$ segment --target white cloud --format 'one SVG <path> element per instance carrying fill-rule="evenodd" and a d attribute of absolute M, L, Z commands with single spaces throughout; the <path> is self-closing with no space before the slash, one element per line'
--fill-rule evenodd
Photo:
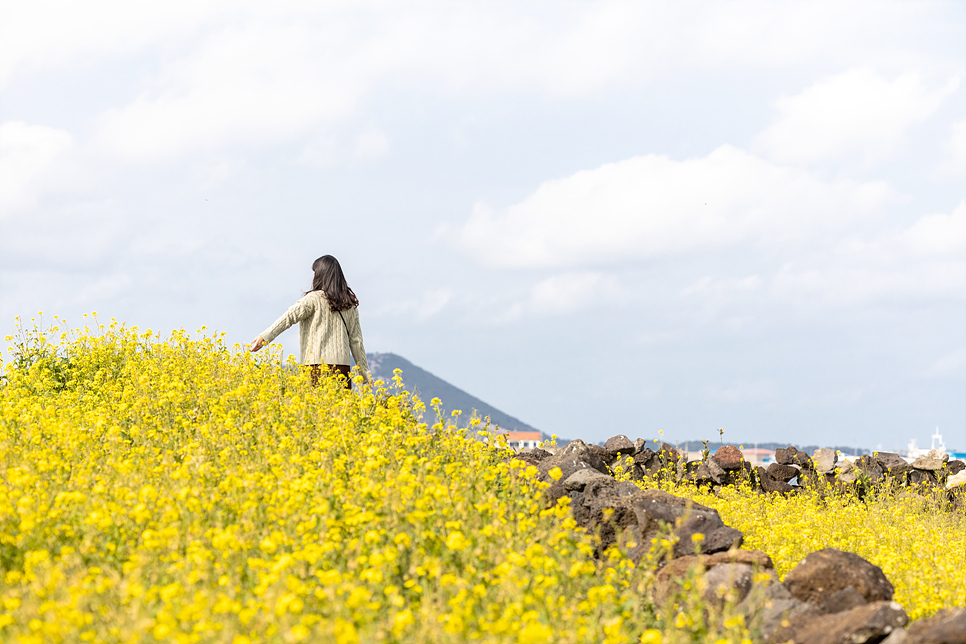
<path fill-rule="evenodd" d="M 697 12 L 658 2 L 615 2 L 536 5 L 512 2 L 388 4 L 380 2 L 326 3 L 277 2 L 248 4 L 175 0 L 166 3 L 102 1 L 79 3 L 39 1 L 5 3 L 4 30 L 0 40 L 0 84 L 16 84 L 43 70 L 72 70 L 109 57 L 127 61 L 149 53 L 158 65 L 148 65 L 123 103 L 105 112 L 101 121 L 100 142 L 126 159 L 167 159 L 228 146 L 288 142 L 298 137 L 316 136 L 356 117 L 368 96 L 387 83 L 463 98 L 498 93 L 519 93 L 557 98 L 594 96 L 609 88 L 641 87 L 654 78 L 695 68 L 772 67 L 818 59 L 833 61 L 887 61 L 913 44 L 923 68 L 947 69 L 961 65 L 938 41 L 925 47 L 900 28 L 912 18 L 932 27 L 947 20 L 942 7 L 926 10 L 898 2 L 855 3 L 848 6 L 787 3 L 739 2 L 704 6 Z"/>
<path fill-rule="evenodd" d="M 7 271 L 3 277 L 3 289 L 6 308 L 11 302 L 38 301 L 37 292 L 48 293 L 47 297 L 38 300 L 43 303 L 43 310 L 63 314 L 69 310 L 81 310 L 88 312 L 130 291 L 135 282 L 127 273 L 121 272 L 105 273 L 92 278 L 90 274 L 28 270 L 24 271 Z M 66 320 L 75 328 L 84 323 L 78 319 Z M 23 306 L 15 308 L 22 315 L 25 311 Z M 4 317 L 4 322 L 9 324 L 10 318 Z"/>
<path fill-rule="evenodd" d="M 0 125 L 0 218 L 5 218 L 17 211 L 35 206 L 41 192 L 50 179 L 49 174 L 51 169 L 72 146 L 72 138 L 69 132 L 49 127 L 27 124 L 21 121 L 10 121 Z"/>
<path fill-rule="evenodd" d="M 962 377 L 966 371 L 966 347 L 962 347 L 936 359 L 921 376 L 928 379 L 935 379 L 957 377 Z"/>
<path fill-rule="evenodd" d="M 618 296 L 622 291 L 614 278 L 599 272 L 567 272 L 544 279 L 532 287 L 530 297 L 530 306 L 534 312 L 556 314 L 572 312 L 579 309 L 590 309 Z"/>
<path fill-rule="evenodd" d="M 964 200 L 949 214 L 934 214 L 923 216 L 912 226 L 898 235 L 898 240 L 914 252 L 935 257 L 946 255 L 962 258 L 966 253 L 966 200 Z"/>
<path fill-rule="evenodd" d="M 773 296 L 807 306 L 861 306 L 874 301 L 905 299 L 966 299 L 966 200 L 948 214 L 932 214 L 923 216 L 912 225 L 896 234 L 883 234 L 871 239 L 852 235 L 829 248 L 798 258 L 782 267 L 771 279 L 768 292 Z"/>
<path fill-rule="evenodd" d="M 442 287 L 431 291 L 427 291 L 423 296 L 421 301 L 418 306 L 418 315 L 419 319 L 426 319 L 440 312 L 453 298 L 454 292 L 450 287 Z"/>
<path fill-rule="evenodd" d="M 945 61 L 946 67 L 958 69 L 962 64 L 954 58 L 959 49 L 952 46 L 963 33 L 948 24 L 962 18 L 954 4 L 867 0 L 858 0 L 845 3 L 832 0 L 818 0 L 806 2 L 772 2 L 757 0 L 737 0 L 732 2 L 709 2 L 698 5 L 679 4 L 681 20 L 675 27 L 677 32 L 688 34 L 680 54 L 696 64 L 711 67 L 720 65 L 771 68 L 818 64 L 834 65 L 846 60 L 899 68 L 912 58 L 931 67 L 938 61 Z M 920 29 L 928 23 L 938 28 L 927 36 L 909 26 Z"/>
<path fill-rule="evenodd" d="M 841 160 L 848 157 L 857 157 L 861 164 L 871 164 L 887 157 L 899 146 L 910 126 L 931 116 L 959 84 L 959 78 L 954 78 L 938 89 L 930 89 L 918 74 L 906 73 L 891 79 L 870 68 L 858 67 L 817 82 L 798 95 L 777 99 L 776 105 L 780 113 L 778 120 L 757 136 L 752 146 L 778 162 L 813 163 Z"/>
<path fill-rule="evenodd" d="M 405 315 L 411 316 L 418 321 L 424 321 L 434 316 L 443 310 L 452 300 L 455 293 L 453 289 L 448 287 L 441 287 L 425 291 L 418 297 L 406 299 L 387 304 L 376 310 L 375 315 L 395 317 Z"/>
<path fill-rule="evenodd" d="M 368 75 L 351 64 L 339 65 L 317 64 L 332 56 L 320 56 L 319 47 L 338 47 L 336 34 L 318 34 L 300 25 L 275 29 L 258 26 L 240 31 L 229 29 L 209 36 L 200 48 L 166 69 L 153 90 L 145 92 L 123 108 L 109 110 L 103 117 L 99 143 L 123 157 L 136 159 L 175 158 L 192 151 L 213 151 L 230 145 L 287 142 L 321 124 L 330 124 L 351 116 Z"/>
<path fill-rule="evenodd" d="M 961 177 L 966 173 L 966 119 L 954 123 L 951 129 L 951 135 L 947 146 L 947 150 L 949 154 L 949 170 L 951 174 Z"/>
<path fill-rule="evenodd" d="M 908 59 L 911 44 L 919 61 L 926 64 L 940 59 L 959 66 L 958 50 L 951 55 L 943 38 L 956 38 L 948 28 L 951 6 L 881 0 L 850 2 L 771 3 L 752 0 L 690 6 L 634 0 L 587 3 L 542 4 L 507 2 L 471 3 L 428 2 L 395 4 L 373 1 L 306 3 L 297 0 L 266 3 L 176 0 L 161 3 L 132 0 L 92 0 L 82 3 L 57 0 L 3 3 L 0 61 L 0 83 L 40 70 L 76 66 L 78 62 L 135 53 L 160 44 L 169 55 L 195 45 L 197 34 L 229 25 L 304 26 L 325 41 L 338 31 L 357 40 L 368 31 L 379 29 L 384 46 L 371 48 L 369 56 L 419 62 L 450 86 L 468 88 L 491 87 L 537 89 L 559 95 L 582 93 L 616 83 L 635 83 L 671 60 L 704 67 L 735 66 L 774 67 L 818 60 L 863 59 L 888 63 Z M 904 28 L 911 24 L 930 26 L 941 36 L 926 41 Z M 343 54 L 352 54 L 344 37 L 339 43 Z"/>
<path fill-rule="evenodd" d="M 697 277 L 688 269 L 664 279 L 684 307 L 699 307 L 688 316 L 698 324 L 724 320 L 737 329 L 748 325 L 764 312 L 788 305 L 798 309 L 855 308 L 882 301 L 966 299 L 966 200 L 947 213 L 927 214 L 900 230 L 889 230 L 884 224 L 888 206 L 897 200 L 884 184 L 820 180 L 803 170 L 776 166 L 734 148 L 721 147 L 707 157 L 679 162 L 656 156 L 634 158 L 545 183 L 519 203 L 495 212 L 479 205 L 458 232 L 461 241 L 484 264 L 515 268 L 570 268 L 533 286 L 526 311 L 533 313 L 559 313 L 575 311 L 592 294 L 620 293 L 615 276 L 607 289 L 604 274 L 595 268 L 656 259 L 667 269 L 705 266 Z M 716 253 L 723 263 L 701 261 L 697 257 Z"/>
<path fill-rule="evenodd" d="M 522 202 L 497 211 L 479 204 L 460 232 L 461 241 L 485 263 L 515 267 L 571 267 L 612 263 L 753 244 L 762 249 L 833 232 L 878 209 L 891 198 L 891 190 L 880 182 L 822 181 L 804 171 L 776 166 L 732 147 L 722 146 L 706 157 L 677 162 L 656 154 L 633 158 L 544 183 Z"/>
<path fill-rule="evenodd" d="M 389 152 L 390 147 L 388 138 L 382 131 L 376 130 L 371 130 L 360 135 L 357 141 L 355 151 L 355 158 L 363 160 L 377 159 L 386 156 Z"/>
<path fill-rule="evenodd" d="M 150 45 L 185 35 L 219 14 L 223 15 L 232 9 L 233 3 L 208 1 L 170 0 L 163 3 L 133 0 L 104 0 L 80 3 L 67 0 L 32 0 L 28 2 L 3 2 L 0 21 L 0 88 L 9 85 L 13 80 L 50 68 L 69 68 L 107 56 L 129 55 Z"/>

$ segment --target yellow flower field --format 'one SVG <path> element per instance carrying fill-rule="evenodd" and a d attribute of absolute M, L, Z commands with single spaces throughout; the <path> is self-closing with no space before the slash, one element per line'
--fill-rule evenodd
<path fill-rule="evenodd" d="M 718 495 L 698 491 L 692 486 L 662 484 L 662 489 L 717 509 L 725 524 L 745 532 L 744 548 L 762 550 L 770 555 L 781 578 L 811 552 L 828 547 L 854 552 L 880 567 L 895 587 L 895 600 L 902 605 L 912 620 L 930 616 L 942 608 L 966 606 L 966 514 L 941 509 L 936 498 L 920 496 L 911 492 L 899 495 L 885 494 L 861 501 L 849 496 L 822 497 L 811 492 L 788 498 L 778 495 L 762 495 L 746 489 L 722 489 Z"/>
<path fill-rule="evenodd" d="M 742 642 L 752 635 L 742 619 L 704 621 L 701 601 L 683 602 L 679 614 L 656 611 L 650 601 L 652 566 L 636 567 L 615 550 L 595 560 L 592 536 L 575 527 L 565 501 L 547 510 L 532 468 L 506 459 L 503 450 L 451 422 L 422 423 L 423 404 L 393 383 L 348 393 L 332 382 L 313 389 L 302 371 L 281 365 L 277 352 L 254 356 L 214 335 L 175 333 L 166 338 L 116 323 L 93 324 L 79 332 L 18 330 L 0 389 L 0 640 L 15 642 L 513 642 Z M 890 499 L 831 508 L 737 492 L 734 498 L 706 498 L 693 489 L 680 490 L 720 509 L 725 522 L 747 532 L 748 545 L 769 551 L 782 575 L 806 552 L 828 545 L 850 548 L 882 566 L 897 587 L 897 598 L 916 616 L 964 602 L 964 518 L 928 509 L 922 502 Z"/>
<path fill-rule="evenodd" d="M 414 418 L 423 408 L 409 396 L 382 390 L 348 394 L 334 384 L 311 389 L 304 373 L 281 368 L 275 355 L 251 356 L 238 347 L 227 349 L 216 336 L 192 340 L 179 331 L 166 340 L 115 323 L 49 345 L 39 333 L 21 341 L 30 366 L 8 363 L 0 401 L 0 542 L 2 562 L 0 638 L 11 641 L 177 642 L 418 641 L 629 641 L 647 617 L 624 561 L 595 563 L 589 537 L 576 530 L 566 506 L 545 510 L 529 472 L 502 463 L 501 454 L 454 428 L 428 427 Z"/>

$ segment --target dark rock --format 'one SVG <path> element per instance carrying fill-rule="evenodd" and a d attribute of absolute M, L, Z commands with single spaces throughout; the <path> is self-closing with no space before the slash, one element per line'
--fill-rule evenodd
<path fill-rule="evenodd" d="M 656 453 L 649 448 L 645 447 L 636 451 L 633 457 L 635 462 L 646 468 L 649 462 L 656 457 Z"/>
<path fill-rule="evenodd" d="M 583 492 L 579 491 L 566 491 L 560 483 L 554 485 L 548 490 L 543 493 L 546 497 L 550 491 L 559 488 L 563 493 L 558 496 L 568 496 L 571 500 L 570 507 L 573 509 L 582 503 L 584 496 Z M 555 498 L 550 500 L 550 505 L 555 505 L 557 499 Z"/>
<path fill-rule="evenodd" d="M 643 480 L 645 472 L 643 468 L 638 464 L 635 463 L 633 467 L 630 472 L 630 476 L 633 481 L 639 481 Z"/>
<path fill-rule="evenodd" d="M 843 589 L 835 591 L 824 600 L 818 608 L 824 614 L 830 614 L 842 612 L 864 605 L 868 603 L 864 596 L 853 587 L 849 586 Z"/>
<path fill-rule="evenodd" d="M 662 464 L 656 455 L 646 464 L 648 465 L 641 467 L 645 477 L 655 478 L 656 479 L 663 478 L 664 474 L 668 471 Z"/>
<path fill-rule="evenodd" d="M 916 621 L 910 624 L 905 632 L 905 638 L 898 640 L 905 644 L 966 644 L 966 608 L 953 608 L 939 611 L 932 617 Z"/>
<path fill-rule="evenodd" d="M 629 497 L 639 493 L 642 489 L 630 481 L 620 481 L 615 487 L 615 493 L 621 497 Z"/>
<path fill-rule="evenodd" d="M 661 478 L 665 473 L 676 474 L 679 457 L 677 450 L 670 445 L 665 443 L 661 447 L 656 453 L 648 448 L 639 451 L 634 455 L 634 459 L 642 468 L 644 475 L 656 478 Z"/>
<path fill-rule="evenodd" d="M 776 633 L 791 621 L 806 613 L 816 618 L 820 616 L 818 610 L 811 604 L 799 600 L 791 595 L 782 583 L 757 584 L 746 599 L 738 606 L 738 610 L 745 616 L 746 624 L 758 624 L 758 628 L 764 641 L 772 641 L 772 635 Z"/>
<path fill-rule="evenodd" d="M 660 450 L 658 452 L 658 456 L 662 463 L 663 464 L 677 463 L 680 458 L 678 450 L 668 443 L 662 443 Z"/>
<path fill-rule="evenodd" d="M 685 498 L 675 496 L 663 491 L 652 489 L 641 490 L 639 497 L 635 500 L 647 514 L 640 524 L 645 524 L 652 518 L 672 523 L 687 512 L 706 512 L 717 513 L 713 509 Z M 652 507 L 657 509 L 651 511 Z"/>
<path fill-rule="evenodd" d="M 748 460 L 742 461 L 740 470 L 738 471 L 739 477 L 749 481 L 755 468 Z"/>
<path fill-rule="evenodd" d="M 784 642 L 792 639 L 797 644 L 872 644 L 880 642 L 892 632 L 903 627 L 908 621 L 907 615 L 899 604 L 889 601 L 878 601 L 840 613 L 816 617 L 813 613 L 805 612 L 790 620 L 788 626 L 780 629 L 769 638 L 768 642 Z"/>
<path fill-rule="evenodd" d="M 749 571 L 773 571 L 773 563 L 768 555 L 760 551 L 735 550 L 707 555 L 689 555 L 680 557 L 673 560 L 659 570 L 655 579 L 655 602 L 659 605 L 663 604 L 671 594 L 678 592 L 680 586 L 676 585 L 674 581 L 685 577 L 691 567 L 695 566 L 699 574 L 705 574 L 721 565 L 731 565 L 746 566 Z M 716 574 L 715 578 L 720 579 L 727 568 Z M 750 587 L 750 582 L 745 589 L 742 600 Z"/>
<path fill-rule="evenodd" d="M 874 452 L 874 458 L 883 468 L 888 473 L 895 475 L 894 470 L 902 470 L 907 469 L 908 463 L 900 456 L 898 454 L 886 452 Z"/>
<path fill-rule="evenodd" d="M 748 594 L 753 584 L 754 570 L 751 565 L 739 563 L 721 563 L 710 568 L 704 575 L 706 586 L 703 597 L 706 602 L 715 606 L 720 610 L 727 603 L 735 604 L 743 600 Z"/>
<path fill-rule="evenodd" d="M 645 543 L 638 525 L 627 526 L 624 530 L 617 538 L 617 545 L 625 554 L 630 559 L 638 566 L 646 554 L 647 555 L 652 545 L 650 541 Z"/>
<path fill-rule="evenodd" d="M 792 446 L 785 448 L 778 448 L 776 451 L 776 462 L 783 465 L 797 465 L 801 467 L 810 467 L 811 461 L 807 453 L 803 452 Z"/>
<path fill-rule="evenodd" d="M 809 554 L 794 568 L 787 574 L 783 582 L 794 597 L 818 605 L 825 601 L 831 593 L 851 586 L 869 602 L 892 600 L 894 588 L 880 568 L 853 553 L 831 548 L 826 548 Z"/>
<path fill-rule="evenodd" d="M 743 542 L 744 535 L 741 531 L 724 525 L 719 518 L 715 521 L 710 516 L 693 514 L 686 519 L 676 531 L 679 540 L 674 547 L 674 557 L 692 553 L 698 550 L 703 553 L 717 553 L 740 547 Z M 698 533 L 704 534 L 704 539 L 697 548 L 691 538 Z"/>
<path fill-rule="evenodd" d="M 786 494 L 792 491 L 792 486 L 785 482 L 775 478 L 764 468 L 760 466 L 757 469 L 758 480 L 761 487 L 765 492 L 776 492 Z M 781 467 L 788 467 L 786 466 L 778 466 Z"/>
<path fill-rule="evenodd" d="M 725 471 L 712 457 L 704 461 L 712 480 L 716 483 L 720 485 L 725 483 L 728 477 L 727 473 Z"/>
<path fill-rule="evenodd" d="M 785 465 L 777 463 L 771 463 L 767 468 L 768 474 L 773 478 L 782 482 L 786 483 L 799 476 L 800 471 L 797 467 L 790 465 Z"/>
<path fill-rule="evenodd" d="M 962 512 L 966 512 L 966 485 L 961 484 L 946 490 L 947 499 L 949 504 L 949 509 L 953 511 Z"/>
<path fill-rule="evenodd" d="M 553 455 L 549 452 L 540 448 L 527 448 L 522 452 L 530 455 L 535 458 L 539 461 L 552 456 Z"/>
<path fill-rule="evenodd" d="M 962 471 L 966 470 L 966 463 L 962 460 L 957 459 L 955 460 L 951 460 L 947 462 L 947 469 L 949 476 L 957 474 Z"/>
<path fill-rule="evenodd" d="M 824 477 L 827 483 L 826 489 L 836 489 L 840 491 L 847 487 L 845 479 L 841 477 L 841 470 L 837 469 L 835 471 L 819 475 Z M 854 480 L 854 475 L 851 479 Z"/>
<path fill-rule="evenodd" d="M 603 462 L 608 465 L 618 456 L 613 452 L 601 446 L 592 443 L 590 444 L 586 444 L 586 448 L 592 453 L 596 455 Z"/>
<path fill-rule="evenodd" d="M 903 458 L 897 454 L 890 452 L 876 452 L 874 456 L 876 462 L 880 465 L 887 475 L 901 482 L 905 480 L 908 473 L 912 470 L 912 466 Z"/>
<path fill-rule="evenodd" d="M 826 494 L 831 488 L 827 475 L 818 473 L 811 469 L 807 468 L 803 468 L 799 474 L 798 481 L 801 486 L 815 491 L 822 495 Z M 834 480 L 834 474 L 832 478 Z"/>
<path fill-rule="evenodd" d="M 854 465 L 870 482 L 875 483 L 879 482 L 883 478 L 884 468 L 872 457 L 868 455 L 863 455 L 857 459 Z"/>
<path fill-rule="evenodd" d="M 634 454 L 636 450 L 634 445 L 627 436 L 622 434 L 610 438 L 605 442 L 604 447 L 606 449 L 619 454 Z"/>
<path fill-rule="evenodd" d="M 704 462 L 697 461 L 687 463 L 686 474 L 686 479 L 694 482 L 698 485 L 706 485 L 716 483 L 708 467 Z M 691 467 L 693 465 L 696 467 Z"/>
<path fill-rule="evenodd" d="M 938 483 L 938 482 L 933 472 L 916 469 L 912 469 L 908 475 L 909 484 L 915 486 L 921 486 L 935 487 Z"/>
<path fill-rule="evenodd" d="M 571 504 L 573 517 L 577 524 L 591 532 L 599 531 L 599 554 L 604 552 L 617 541 L 617 537 L 629 527 L 635 526 L 637 522 L 637 515 L 632 505 L 635 495 L 629 496 L 616 486 L 598 481 L 592 481 L 585 486 L 580 502 Z"/>
<path fill-rule="evenodd" d="M 570 442 L 550 458 L 542 459 L 536 464 L 541 475 L 545 481 L 548 477 L 548 472 L 555 467 L 559 467 L 562 472 L 561 482 L 565 480 L 575 472 L 581 469 L 592 469 L 605 474 L 610 474 L 605 462 L 587 445 L 579 439 Z"/>
<path fill-rule="evenodd" d="M 741 451 L 736 447 L 732 445 L 726 445 L 719 448 L 712 457 L 723 470 L 736 470 L 742 468 L 743 456 Z"/>
<path fill-rule="evenodd" d="M 887 475 L 891 477 L 894 480 L 901 483 L 908 480 L 908 475 L 912 470 L 911 465 L 907 463 L 903 466 L 899 466 L 887 471 Z"/>
<path fill-rule="evenodd" d="M 566 479 L 561 482 L 565 490 L 572 491 L 584 491 L 587 484 L 596 481 L 602 482 L 606 485 L 616 486 L 617 482 L 613 477 L 599 472 L 592 469 L 581 469 L 576 471 Z"/>
<path fill-rule="evenodd" d="M 670 525 L 679 539 L 674 547 L 673 556 L 678 557 L 699 552 L 708 554 L 724 551 L 741 544 L 744 535 L 739 531 L 724 525 L 716 510 L 658 490 L 645 490 L 633 497 L 633 507 L 636 514 L 642 543 L 648 543 L 660 533 L 662 524 Z M 703 540 L 697 543 L 692 540 L 692 536 L 699 533 L 703 535 Z"/>
<path fill-rule="evenodd" d="M 563 485 L 563 481 L 552 481 L 549 488 L 543 491 L 543 496 L 548 506 L 556 506 L 559 498 L 566 497 L 571 497 L 571 508 L 575 502 L 575 495 L 579 495 L 580 491 L 576 490 L 572 491 L 566 489 Z"/>
<path fill-rule="evenodd" d="M 629 475 L 632 480 L 641 480 L 643 477 L 643 468 L 633 460 L 633 456 L 627 455 L 621 455 L 614 461 L 610 465 L 611 470 L 616 474 L 619 468 L 623 472 Z"/>
<path fill-rule="evenodd" d="M 511 455 L 508 460 L 517 459 L 529 465 L 538 466 L 540 462 L 544 460 L 543 458 L 530 452 L 523 452 Z"/>

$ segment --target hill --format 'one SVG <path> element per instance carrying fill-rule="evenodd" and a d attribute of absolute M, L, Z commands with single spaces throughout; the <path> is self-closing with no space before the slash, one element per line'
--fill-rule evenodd
<path fill-rule="evenodd" d="M 373 376 L 391 384 L 394 369 L 401 369 L 403 382 L 408 390 L 417 392 L 429 409 L 429 401 L 435 397 L 441 399 L 444 416 L 457 409 L 463 411 L 460 421 L 468 422 L 474 409 L 480 418 L 487 417 L 502 430 L 539 432 L 539 430 L 477 398 L 429 372 L 415 365 L 404 358 L 392 353 L 368 353 L 367 358 Z M 541 432 L 545 440 L 550 437 Z M 434 413 L 428 409 L 428 414 Z"/>

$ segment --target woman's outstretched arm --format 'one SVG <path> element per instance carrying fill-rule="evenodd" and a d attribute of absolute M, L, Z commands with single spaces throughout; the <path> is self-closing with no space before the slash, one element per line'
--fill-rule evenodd
<path fill-rule="evenodd" d="M 251 344 L 251 351 L 256 352 L 273 341 L 280 334 L 296 323 L 308 317 L 312 314 L 312 301 L 307 297 L 303 297 L 291 307 L 267 329 L 260 334 Z"/>

